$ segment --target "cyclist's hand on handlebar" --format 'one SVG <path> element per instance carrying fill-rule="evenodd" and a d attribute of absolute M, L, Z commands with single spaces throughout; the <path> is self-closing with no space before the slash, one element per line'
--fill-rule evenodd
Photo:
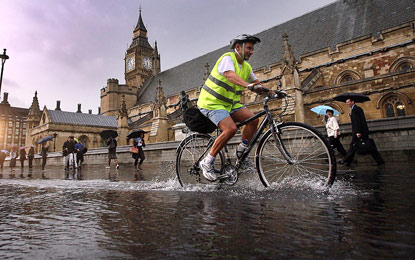
<path fill-rule="evenodd" d="M 284 98 L 288 96 L 288 94 L 284 91 L 275 91 L 274 96 L 273 94 L 274 98 Z"/>
<path fill-rule="evenodd" d="M 260 84 L 256 84 L 252 83 L 248 85 L 248 89 L 259 94 L 269 93 L 269 89 L 265 87 L 264 87 Z"/>

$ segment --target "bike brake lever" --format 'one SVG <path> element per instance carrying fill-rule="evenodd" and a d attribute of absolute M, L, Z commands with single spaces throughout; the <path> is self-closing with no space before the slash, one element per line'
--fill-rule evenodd
<path fill-rule="evenodd" d="M 248 89 L 252 91 L 254 91 L 258 89 L 261 89 L 263 92 L 268 93 L 270 90 L 268 88 L 264 87 L 260 87 L 257 85 L 253 85 L 255 86 L 248 86 Z"/>
<path fill-rule="evenodd" d="M 283 98 L 288 96 L 288 94 L 284 91 L 275 91 L 275 94 L 273 96 L 276 98 Z"/>

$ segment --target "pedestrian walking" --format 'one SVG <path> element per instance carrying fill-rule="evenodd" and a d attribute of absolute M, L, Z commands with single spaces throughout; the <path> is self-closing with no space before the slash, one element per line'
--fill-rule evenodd
<path fill-rule="evenodd" d="M 134 164 L 135 170 L 142 170 L 141 166 L 143 162 L 145 159 L 145 157 L 143 149 L 145 147 L 144 136 L 144 132 L 141 132 L 139 137 L 135 138 L 134 137 L 133 147 L 137 149 L 137 153 L 132 153 L 132 156 L 135 160 Z M 138 159 L 140 159 L 139 163 L 138 160 Z"/>
<path fill-rule="evenodd" d="M 75 144 L 76 160 L 76 161 L 78 168 L 81 168 L 81 166 L 84 160 L 83 152 L 85 148 L 85 147 L 82 143 L 78 142 Z"/>
<path fill-rule="evenodd" d="M 24 148 L 20 149 L 19 150 L 19 158 L 22 170 L 24 167 L 24 162 L 27 158 L 26 157 L 26 152 Z"/>
<path fill-rule="evenodd" d="M 9 167 L 10 165 L 11 171 L 15 170 L 13 169 L 16 165 L 17 155 L 17 148 L 14 146 L 12 146 L 10 152 L 10 162 Z"/>
<path fill-rule="evenodd" d="M 64 160 L 65 170 L 69 170 L 72 166 L 75 170 L 77 166 L 76 162 L 75 143 L 74 138 L 73 136 L 69 136 L 67 140 L 63 145 L 63 152 Z"/>
<path fill-rule="evenodd" d="M 49 146 L 47 143 L 48 142 L 43 142 L 42 145 L 41 149 L 42 163 L 42 171 L 45 171 L 45 167 L 46 165 L 48 152 Z"/>
<path fill-rule="evenodd" d="M 352 128 L 352 140 L 348 151 L 345 160 L 338 162 L 341 164 L 345 164 L 349 166 L 353 160 L 356 152 L 361 144 L 368 144 L 369 148 L 366 148 L 376 162 L 377 166 L 386 164 L 385 163 L 377 148 L 373 140 L 369 138 L 369 131 L 363 109 L 356 105 L 354 99 L 351 97 L 346 100 L 346 104 L 350 107 L 350 112 L 349 114 L 351 118 Z"/>
<path fill-rule="evenodd" d="M 330 146 L 334 149 L 336 148 L 340 154 L 342 154 L 344 158 L 346 156 L 346 152 L 343 146 L 340 141 L 340 134 L 339 125 L 337 121 L 336 117 L 333 116 L 334 112 L 333 110 L 327 109 L 326 114 L 327 115 L 326 128 Z"/>
<path fill-rule="evenodd" d="M 29 164 L 29 168 L 32 168 L 32 166 L 34 155 L 34 147 L 31 146 L 29 149 L 28 156 L 27 154 Z"/>
<path fill-rule="evenodd" d="M 115 161 L 116 165 L 116 169 L 119 169 L 119 166 L 117 157 L 116 153 L 117 143 L 116 139 L 112 137 L 110 137 L 107 139 L 108 153 L 108 166 L 105 168 L 110 168 L 112 158 Z"/>

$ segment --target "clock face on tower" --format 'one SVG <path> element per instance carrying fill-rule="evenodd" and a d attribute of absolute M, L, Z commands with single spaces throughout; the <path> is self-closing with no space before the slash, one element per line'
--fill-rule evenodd
<path fill-rule="evenodd" d="M 126 66 L 127 64 L 126 68 L 127 66 L 127 71 L 130 71 L 134 69 L 135 67 L 135 60 L 134 56 L 131 56 L 127 58 L 127 62 Z"/>
<path fill-rule="evenodd" d="M 142 61 L 143 66 L 147 69 L 151 69 L 152 67 L 152 62 L 150 58 L 148 57 L 144 57 Z"/>

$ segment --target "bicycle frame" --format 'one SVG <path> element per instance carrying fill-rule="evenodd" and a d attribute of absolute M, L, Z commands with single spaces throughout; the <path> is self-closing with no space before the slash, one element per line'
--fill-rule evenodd
<path fill-rule="evenodd" d="M 267 103 L 269 100 L 267 97 L 264 101 L 264 110 L 260 112 L 252 117 L 236 125 L 238 129 L 244 125 L 264 115 L 267 115 L 261 123 L 254 135 L 248 147 L 244 152 L 236 165 L 237 169 L 239 166 L 239 162 L 245 160 L 247 156 L 248 156 L 254 145 L 258 140 L 261 136 L 267 124 L 269 124 L 271 130 L 278 149 L 279 149 L 282 154 L 289 164 L 292 164 L 292 157 L 285 148 L 283 143 L 279 134 L 279 130 L 278 125 L 282 124 L 282 122 L 277 123 L 279 124 L 274 124 L 275 122 L 269 110 Z"/>
<path fill-rule="evenodd" d="M 237 124 L 237 128 L 239 129 L 243 126 L 254 120 L 258 119 L 264 115 L 266 115 L 264 119 L 260 124 L 260 125 L 252 138 L 250 143 L 248 147 L 241 156 L 238 160 L 236 166 L 238 170 L 240 162 L 245 160 L 248 156 L 255 144 L 263 134 L 265 128 L 269 124 L 271 130 L 278 149 L 279 149 L 282 154 L 289 164 L 292 164 L 292 157 L 285 148 L 283 143 L 279 134 L 279 130 L 278 125 L 282 124 L 282 121 L 275 125 L 275 121 L 274 121 L 267 105 L 268 99 L 264 100 L 264 110 L 240 123 Z M 197 166 L 202 159 L 210 149 L 215 141 L 216 137 L 212 137 L 205 151 L 197 161 Z M 227 146 L 224 147 L 225 155 L 227 163 L 231 164 L 229 153 Z M 218 133 L 220 132 L 220 129 L 217 129 Z"/>

